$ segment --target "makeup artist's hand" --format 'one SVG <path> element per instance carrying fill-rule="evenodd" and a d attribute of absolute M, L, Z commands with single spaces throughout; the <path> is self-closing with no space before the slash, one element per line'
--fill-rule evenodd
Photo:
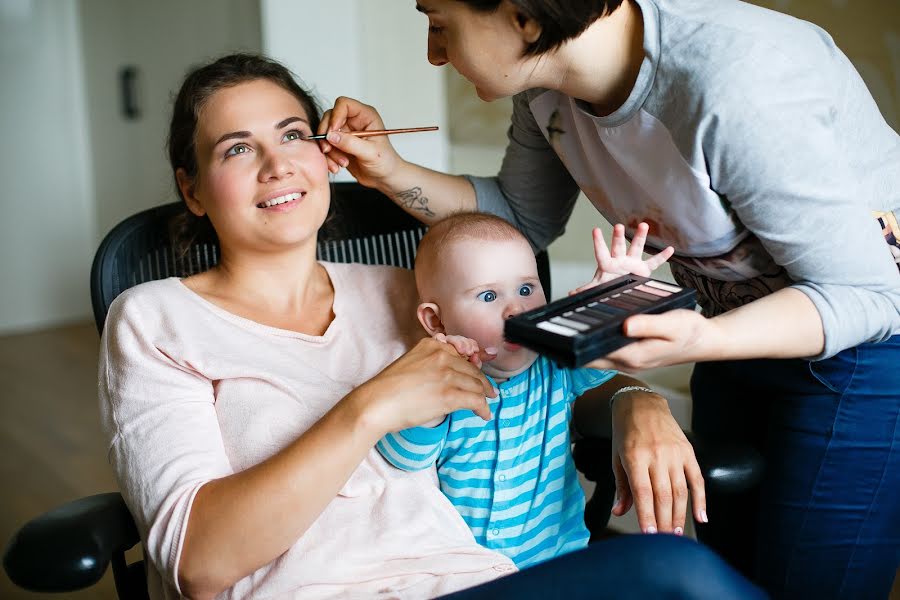
<path fill-rule="evenodd" d="M 477 367 L 460 356 L 451 344 L 439 342 L 431 338 L 424 338 L 405 354 L 396 360 L 373 378 L 352 392 L 367 415 L 367 422 L 371 423 L 382 436 L 386 433 L 426 424 L 458 410 L 467 409 L 488 421 L 492 416 L 485 397 L 495 397 L 496 393 L 490 383 Z"/>
<path fill-rule="evenodd" d="M 646 260 L 642 257 L 649 227 L 646 223 L 641 222 L 636 229 L 631 245 L 627 247 L 624 227 L 621 223 L 614 226 L 610 249 L 606 245 L 602 232 L 599 228 L 594 228 L 593 233 L 594 250 L 597 263 L 597 269 L 593 279 L 584 285 L 570 292 L 570 295 L 586 290 L 626 274 L 633 274 L 643 276 L 648 276 L 657 268 L 667 261 L 674 254 L 674 249 L 670 246 Z"/>
<path fill-rule="evenodd" d="M 452 345 L 460 355 L 480 369 L 482 366 L 483 362 L 488 362 L 496 358 L 498 351 L 494 348 L 490 348 L 480 349 L 479 345 L 477 341 L 463 336 L 455 335 L 447 335 L 442 333 L 438 333 L 433 336 L 435 340 Z"/>
<path fill-rule="evenodd" d="M 369 187 L 378 187 L 379 183 L 388 177 L 402 160 L 391 144 L 387 136 L 360 138 L 349 135 L 339 135 L 343 132 L 384 129 L 384 123 L 375 108 L 348 97 L 339 97 L 336 101 L 334 107 L 325 112 L 318 129 L 317 134 L 332 132 L 327 139 L 319 142 L 327 161 L 329 170 L 336 174 L 343 166 L 363 185 Z"/>
<path fill-rule="evenodd" d="M 623 393 L 616 397 L 612 407 L 613 427 L 613 467 L 616 480 L 616 499 L 611 513 L 619 516 L 624 515 L 634 504 L 641 531 L 646 533 L 667 532 L 683 535 L 690 493 L 694 520 L 707 523 L 705 484 L 691 444 L 670 412 L 667 401 L 662 396 L 646 392 L 634 391 Z"/>
<path fill-rule="evenodd" d="M 592 361 L 588 366 L 597 369 L 612 369 L 633 373 L 646 369 L 711 359 L 715 357 L 715 348 L 720 347 L 725 336 L 719 329 L 716 321 L 691 310 L 679 309 L 660 314 L 642 314 L 629 317 L 623 322 L 623 331 L 626 336 L 639 339 L 602 358 Z"/>

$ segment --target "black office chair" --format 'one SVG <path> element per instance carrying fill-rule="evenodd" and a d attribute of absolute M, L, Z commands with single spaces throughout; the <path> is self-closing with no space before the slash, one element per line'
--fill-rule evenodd
<path fill-rule="evenodd" d="M 143 560 L 128 564 L 124 553 L 140 542 L 136 527 L 120 493 L 104 493 L 69 502 L 28 522 L 10 539 L 2 563 L 13 583 L 35 592 L 71 592 L 97 584 L 110 563 L 119 599 L 147 599 L 146 576 Z M 169 224 L 172 217 L 183 210 L 181 201 L 143 211 L 121 222 L 106 236 L 96 253 L 91 272 L 91 293 L 96 324 L 101 333 L 109 305 L 123 291 L 142 282 L 204 271 L 218 263 L 218 247 L 212 240 L 198 240 L 184 257 L 176 257 L 170 241 Z M 318 256 L 323 261 L 394 265 L 411 269 L 418 243 L 425 231 L 424 226 L 378 192 L 353 183 L 335 183 L 333 197 L 334 216 L 327 221 L 320 236 Z M 611 441 L 587 439 L 575 443 L 575 465 L 589 480 L 601 482 L 587 508 L 584 519 L 594 538 L 607 526 L 613 491 L 610 487 Z M 708 488 L 738 492 L 754 487 L 761 476 L 762 462 L 754 452 L 744 448 L 706 450 L 694 442 Z M 549 260 L 545 251 L 537 255 L 539 275 L 548 297 L 550 293 Z"/>

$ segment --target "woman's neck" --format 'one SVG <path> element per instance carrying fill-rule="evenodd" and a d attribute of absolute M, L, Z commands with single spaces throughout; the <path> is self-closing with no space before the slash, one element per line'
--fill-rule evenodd
<path fill-rule="evenodd" d="M 187 280 L 189 287 L 226 309 L 256 321 L 289 329 L 298 329 L 291 323 L 312 325 L 314 330 L 331 320 L 334 291 L 328 274 L 315 259 L 315 243 L 303 247 L 278 253 L 260 253 L 222 249 L 222 258 L 218 266 L 200 277 Z"/>
<path fill-rule="evenodd" d="M 566 43 L 556 52 L 545 58 L 549 62 L 539 69 L 550 76 L 549 86 L 567 95 L 590 103 L 601 116 L 612 113 L 626 101 L 634 86 L 644 58 L 643 45 L 643 21 L 641 10 L 633 0 L 626 0 L 611 14 L 598 19 L 578 37 Z"/>

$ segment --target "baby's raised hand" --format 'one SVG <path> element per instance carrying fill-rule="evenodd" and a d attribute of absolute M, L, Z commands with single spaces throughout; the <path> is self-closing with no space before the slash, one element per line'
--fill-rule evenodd
<path fill-rule="evenodd" d="M 611 247 L 607 247 L 600 228 L 594 228 L 593 232 L 594 250 L 598 266 L 593 279 L 586 284 L 570 292 L 570 295 L 580 292 L 627 274 L 633 274 L 643 276 L 648 276 L 657 268 L 668 260 L 674 254 L 674 248 L 670 246 L 644 261 L 642 257 L 649 227 L 646 223 L 642 222 L 638 225 L 629 248 L 626 243 L 624 225 L 618 224 L 614 225 Z"/>
<path fill-rule="evenodd" d="M 477 341 L 463 336 L 455 335 L 447 335 L 442 333 L 438 333 L 433 336 L 435 340 L 452 345 L 457 352 L 480 369 L 484 361 L 489 361 L 496 357 L 496 350 L 491 348 L 481 350 Z"/>

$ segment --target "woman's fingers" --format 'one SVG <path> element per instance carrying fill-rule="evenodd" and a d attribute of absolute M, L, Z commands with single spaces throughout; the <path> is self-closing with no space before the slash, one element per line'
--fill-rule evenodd
<path fill-rule="evenodd" d="M 653 507 L 655 514 L 657 530 L 661 532 L 671 532 L 673 528 L 672 526 L 673 504 L 673 491 L 672 484 L 667 466 L 659 464 L 654 464 L 650 469 L 650 479 L 652 484 L 652 488 Z"/>
<path fill-rule="evenodd" d="M 627 475 L 618 454 L 615 454 L 613 460 L 613 468 L 615 479 L 616 495 L 615 502 L 612 508 L 612 514 L 619 516 L 626 514 L 633 504 L 633 500 L 630 486 Z"/>
<path fill-rule="evenodd" d="M 677 535 L 683 535 L 686 519 L 688 500 L 688 489 L 685 477 L 684 469 L 682 465 L 676 465 L 669 471 L 669 475 L 672 487 L 672 531 Z"/>
<path fill-rule="evenodd" d="M 654 490 L 649 471 L 646 465 L 637 466 L 625 463 L 624 466 L 628 479 L 631 484 L 631 492 L 633 497 L 636 513 L 641 531 L 645 533 L 656 533 L 658 529 L 654 501 Z"/>
<path fill-rule="evenodd" d="M 705 482 L 699 466 L 695 458 L 686 465 L 684 470 L 691 497 L 694 519 L 698 522 L 707 524 L 708 520 L 706 505 Z"/>

